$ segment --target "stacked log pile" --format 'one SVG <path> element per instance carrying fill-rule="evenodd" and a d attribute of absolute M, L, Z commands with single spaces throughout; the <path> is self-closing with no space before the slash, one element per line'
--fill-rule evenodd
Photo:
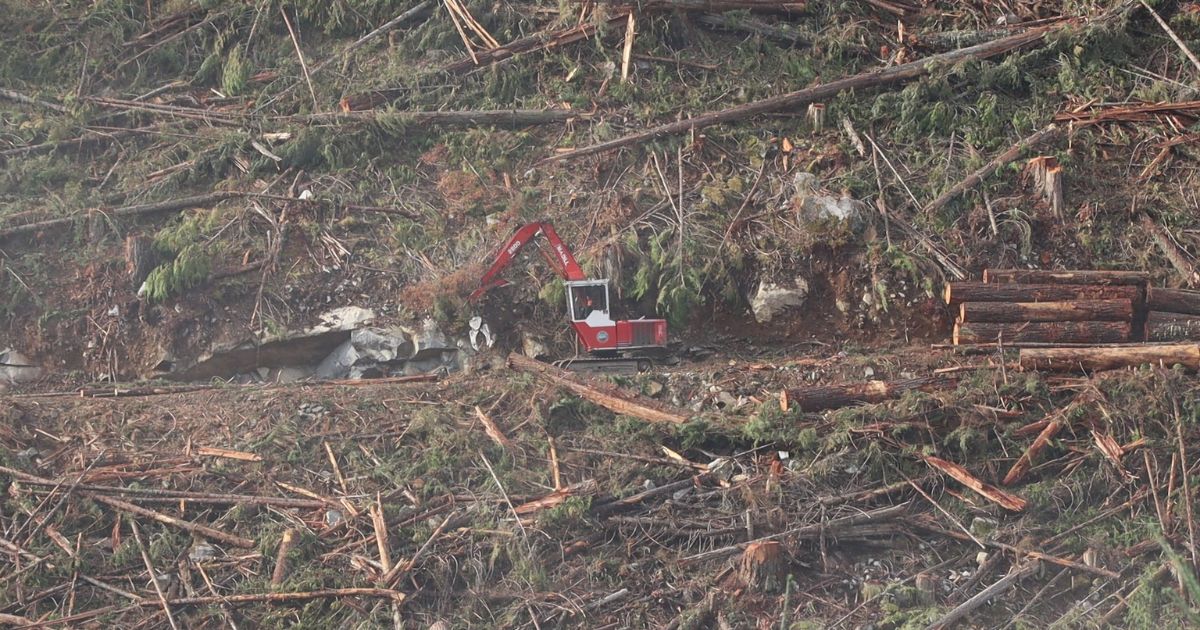
<path fill-rule="evenodd" d="M 1146 273 L 1127 271 L 1094 271 L 996 270 L 985 270 L 982 282 L 954 282 L 947 284 L 944 299 L 957 313 L 952 336 L 954 345 L 990 344 L 1021 348 L 1020 366 L 1025 369 L 1078 370 L 1101 370 L 1141 364 L 1182 365 L 1191 369 L 1200 369 L 1200 345 L 1179 342 L 1200 341 L 1200 291 L 1153 288 Z"/>
<path fill-rule="evenodd" d="M 1103 344 L 1127 342 L 1135 338 L 1137 314 L 1145 300 L 1146 275 L 1131 272 L 1007 270 L 985 270 L 982 282 L 957 282 L 946 285 L 945 302 L 958 308 L 953 337 L 954 344 L 1005 343 Z"/>

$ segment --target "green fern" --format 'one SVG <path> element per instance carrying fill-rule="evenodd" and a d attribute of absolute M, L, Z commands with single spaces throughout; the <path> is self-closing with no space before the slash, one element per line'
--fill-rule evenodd
<path fill-rule="evenodd" d="M 160 302 L 182 293 L 202 283 L 208 278 L 211 267 L 211 259 L 199 245 L 193 244 L 185 247 L 173 261 L 161 265 L 152 271 L 146 279 L 144 297 L 152 303 Z"/>

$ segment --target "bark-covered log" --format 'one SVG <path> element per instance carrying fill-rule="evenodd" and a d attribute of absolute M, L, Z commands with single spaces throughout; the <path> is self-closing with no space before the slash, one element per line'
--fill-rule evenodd
<path fill-rule="evenodd" d="M 1131 321 L 1133 314 L 1133 303 L 1129 300 L 1077 300 L 1079 301 L 1013 303 L 1005 302 L 964 302 L 959 305 L 959 320 L 965 323 L 988 322 L 1007 322 L 1012 323 L 1070 321 Z"/>
<path fill-rule="evenodd" d="M 1028 370 L 1074 371 L 1098 371 L 1140 366 L 1146 364 L 1170 366 L 1180 364 L 1193 370 L 1200 369 L 1200 344 L 1165 344 L 1134 346 L 1095 348 L 1053 348 L 1021 349 L 1019 359 L 1020 368 Z"/>
<path fill-rule="evenodd" d="M 1156 342 L 1162 342 L 1200 340 L 1200 315 L 1195 315 L 1150 311 L 1147 316 L 1145 327 L 1145 337 L 1147 341 Z"/>
<path fill-rule="evenodd" d="M 663 422 L 681 424 L 689 420 L 686 415 L 654 401 L 620 391 L 616 387 L 587 384 L 579 381 L 570 373 L 561 369 L 512 352 L 507 359 L 510 367 L 535 374 L 547 381 L 570 390 L 576 394 L 606 408 L 616 413 L 636 417 L 649 422 Z"/>
<path fill-rule="evenodd" d="M 1085 300 L 1116 300 L 1121 299 L 1140 302 L 1141 290 L 1138 286 L 1122 285 L 1111 286 L 1105 285 L 1031 284 L 994 284 L 978 282 L 953 282 L 946 285 L 944 296 L 945 302 L 952 305 L 968 302 L 1039 302 Z"/>
<path fill-rule="evenodd" d="M 1055 322 L 1001 323 L 980 323 L 958 322 L 954 326 L 953 341 L 955 345 L 992 342 L 1040 342 L 1063 343 L 1115 343 L 1128 341 L 1131 333 L 1131 324 L 1126 322 L 1084 321 L 1078 322 L 1060 321 Z"/>
<path fill-rule="evenodd" d="M 926 391 L 952 386 L 958 381 L 954 376 L 942 374 L 888 382 L 875 380 L 859 383 L 801 388 L 782 391 L 780 401 L 781 408 L 786 411 L 793 405 L 798 406 L 802 411 L 811 412 L 844 407 L 860 403 L 876 403 L 900 397 L 906 392 L 919 390 Z"/>
<path fill-rule="evenodd" d="M 1149 279 L 1149 274 L 1145 272 L 1112 270 L 1033 270 L 1011 269 L 984 269 L 982 282 L 992 284 L 1057 284 L 1080 285 L 1092 284 L 1099 285 L 1146 285 Z"/>
<path fill-rule="evenodd" d="M 1151 287 L 1147 293 L 1147 308 L 1152 311 L 1200 315 L 1200 291 Z"/>

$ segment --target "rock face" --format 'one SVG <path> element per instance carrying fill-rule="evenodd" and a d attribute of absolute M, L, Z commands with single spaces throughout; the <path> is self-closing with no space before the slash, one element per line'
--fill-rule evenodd
<path fill-rule="evenodd" d="M 388 329 L 363 328 L 352 331 L 349 339 L 340 345 L 321 361 L 316 370 L 316 377 L 324 379 L 364 378 L 381 375 L 383 371 L 382 366 L 406 360 L 413 352 L 413 344 L 402 330 L 394 328 Z"/>
<path fill-rule="evenodd" d="M 41 375 L 41 369 L 33 364 L 29 358 L 13 349 L 0 350 L 0 389 L 9 386 L 31 382 L 37 380 Z"/>
<path fill-rule="evenodd" d="M 549 352 L 545 344 L 535 336 L 528 333 L 522 333 L 522 353 L 526 356 L 536 359 L 541 357 L 548 356 Z"/>
<path fill-rule="evenodd" d="M 768 323 L 781 313 L 791 308 L 799 307 L 804 304 L 809 292 L 808 282 L 803 277 L 797 277 L 785 285 L 765 280 L 760 283 L 758 290 L 751 301 L 751 308 L 755 318 L 760 323 Z"/>
<path fill-rule="evenodd" d="M 409 359 L 415 361 L 421 361 L 433 358 L 440 358 L 443 353 L 457 350 L 456 346 L 449 341 L 439 328 L 435 321 L 431 319 L 425 319 L 420 330 L 412 332 L 412 353 Z"/>

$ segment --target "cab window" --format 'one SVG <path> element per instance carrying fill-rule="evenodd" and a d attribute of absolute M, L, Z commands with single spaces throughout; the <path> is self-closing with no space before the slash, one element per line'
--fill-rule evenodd
<path fill-rule="evenodd" d="M 571 299 L 572 313 L 572 319 L 576 321 L 585 320 L 594 311 L 608 312 L 607 293 L 604 284 L 596 285 L 574 286 L 569 287 Z"/>

